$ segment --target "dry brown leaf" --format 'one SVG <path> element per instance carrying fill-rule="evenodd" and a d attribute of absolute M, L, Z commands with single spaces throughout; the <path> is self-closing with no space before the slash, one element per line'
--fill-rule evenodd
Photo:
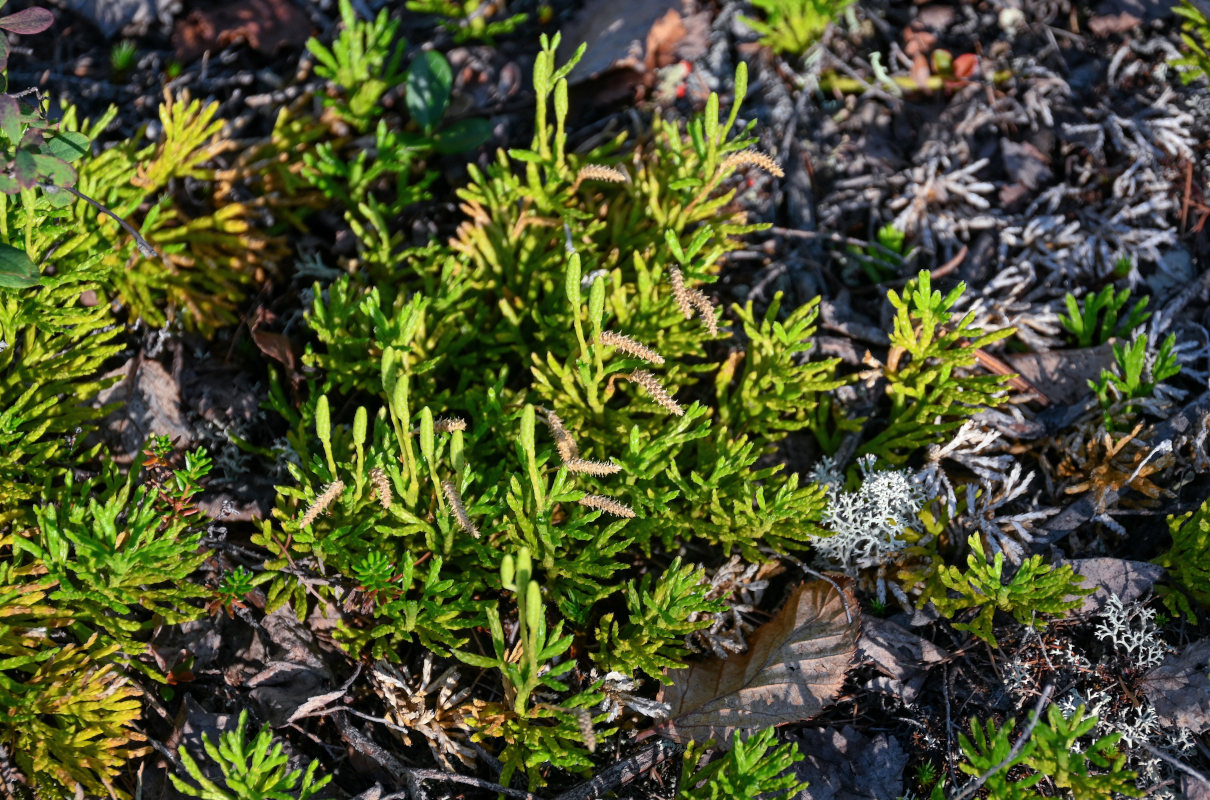
<path fill-rule="evenodd" d="M 920 90 L 925 91 L 928 89 L 928 83 L 932 73 L 928 60 L 922 53 L 918 53 L 914 56 L 912 65 L 910 69 L 910 76 Z"/>
<path fill-rule="evenodd" d="M 1077 598 L 1072 596 L 1067 599 L 1081 599 L 1081 606 L 1071 612 L 1077 614 L 1091 614 L 1102 610 L 1111 595 L 1117 595 L 1124 604 L 1143 596 L 1164 573 L 1164 568 L 1151 563 L 1104 557 L 1100 558 L 1076 559 L 1066 562 L 1081 579 L 1084 587 L 1094 589 L 1094 593 Z"/>
<path fill-rule="evenodd" d="M 1112 367 L 1114 356 L 1111 343 L 1096 347 L 1023 354 L 1010 354 L 1005 357 L 1008 362 L 1017 372 L 1036 386 L 1050 399 L 1060 404 L 1070 404 L 1079 402 L 1091 394 L 1087 380 L 1100 378 L 1101 370 Z"/>
<path fill-rule="evenodd" d="M 655 732 L 674 741 L 714 739 L 725 744 L 734 730 L 762 728 L 812 718 L 837 697 L 855 655 L 861 624 L 859 608 L 852 591 L 852 581 L 843 581 L 846 596 L 842 597 L 828 581 L 818 580 L 797 587 L 783 609 L 770 621 L 749 637 L 749 651 L 727 659 L 712 659 L 669 673 L 672 683 L 662 689 L 659 700 L 670 705 L 670 718 Z"/>
<path fill-rule="evenodd" d="M 568 78 L 571 83 L 579 83 L 615 69 L 630 69 L 641 73 L 665 65 L 660 59 L 673 60 L 675 51 L 688 30 L 683 22 L 679 0 L 616 0 L 608 3 L 589 3 L 564 29 L 558 60 L 563 62 L 583 41 L 588 44 L 586 54 Z"/>
<path fill-rule="evenodd" d="M 1165 725 L 1188 728 L 1197 735 L 1210 728 L 1210 681 L 1207 674 L 1210 657 L 1210 639 L 1203 639 L 1189 645 L 1178 655 L 1169 655 L 1163 663 L 1146 674 L 1143 679 L 1143 692 L 1151 702 L 1161 722 Z"/>

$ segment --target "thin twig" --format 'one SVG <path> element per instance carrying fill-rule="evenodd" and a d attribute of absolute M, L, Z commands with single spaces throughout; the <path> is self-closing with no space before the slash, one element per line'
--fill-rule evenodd
<path fill-rule="evenodd" d="M 1210 780 L 1200 772 L 1149 744 L 1145 742 L 1140 742 L 1139 745 L 1145 749 L 1153 755 L 1166 761 L 1181 771 L 1192 777 L 1208 788 L 1210 788 Z"/>
<path fill-rule="evenodd" d="M 681 751 L 681 745 L 668 740 L 659 739 L 626 760 L 613 765 L 587 781 L 558 796 L 554 800 L 592 800 L 612 791 L 625 784 Z"/>
<path fill-rule="evenodd" d="M 125 229 L 135 240 L 137 248 L 142 255 L 147 258 L 156 257 L 167 264 L 164 256 L 149 243 L 134 227 L 123 218 L 98 201 L 72 187 L 60 186 L 45 184 L 38 184 L 43 190 L 48 192 L 65 191 L 86 202 L 99 212 L 109 216 Z"/>
<path fill-rule="evenodd" d="M 1041 712 L 1046 705 L 1054 689 L 1054 684 L 1048 684 L 1044 689 L 1036 704 L 1032 718 L 1005 758 L 998 764 L 986 771 L 959 793 L 950 796 L 947 800 L 964 800 L 974 794 L 989 778 L 1014 761 L 1030 738 L 1034 729 L 1040 720 Z"/>
<path fill-rule="evenodd" d="M 468 785 L 502 794 L 522 800 L 541 800 L 538 796 L 525 791 L 502 786 L 483 779 L 435 770 L 409 768 L 404 772 L 422 781 L 429 780 Z"/>
<path fill-rule="evenodd" d="M 943 664 L 943 693 L 945 705 L 946 721 L 946 751 L 951 783 L 956 783 L 957 778 L 954 760 L 950 695 L 949 694 L 950 678 L 948 670 L 948 664 Z"/>

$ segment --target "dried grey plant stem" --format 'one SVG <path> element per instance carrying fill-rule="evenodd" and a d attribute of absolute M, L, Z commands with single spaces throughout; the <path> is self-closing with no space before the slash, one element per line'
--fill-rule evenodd
<path fill-rule="evenodd" d="M 1048 684 L 1043 690 L 1035 706 L 1032 717 L 1024 730 L 1006 756 L 1000 763 L 986 771 L 960 791 L 949 796 L 946 800 L 965 800 L 973 795 L 977 790 L 983 786 L 990 777 L 1004 768 L 1016 758 L 1030 738 L 1034 729 L 1040 720 L 1042 711 L 1046 706 L 1054 689 L 1054 684 Z"/>

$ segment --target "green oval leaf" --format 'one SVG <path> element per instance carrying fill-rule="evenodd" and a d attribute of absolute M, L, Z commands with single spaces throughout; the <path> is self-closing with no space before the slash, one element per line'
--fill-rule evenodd
<path fill-rule="evenodd" d="M 414 59 L 409 69 L 406 90 L 406 103 L 410 116 L 427 131 L 433 130 L 439 122 L 447 106 L 453 81 L 450 65 L 443 55 L 436 51 L 427 51 Z"/>
<path fill-rule="evenodd" d="M 40 274 L 36 267 L 24 251 L 6 244 L 0 244 L 0 287 L 11 288 L 27 288 L 40 284 Z"/>
<path fill-rule="evenodd" d="M 90 141 L 88 137 L 81 133 L 73 131 L 59 131 L 46 141 L 45 149 L 50 155 L 69 163 L 90 153 Z"/>
<path fill-rule="evenodd" d="M 18 103 L 15 97 L 7 94 L 0 94 L 0 129 L 13 145 L 20 141 L 22 133 L 22 128 Z"/>
<path fill-rule="evenodd" d="M 465 152 L 480 146 L 490 138 L 492 131 L 492 126 L 488 120 L 481 118 L 472 118 L 462 120 L 439 132 L 435 144 L 437 151 L 445 154 Z"/>
<path fill-rule="evenodd" d="M 74 185 L 77 177 L 76 172 L 71 166 L 64 161 L 55 157 L 35 153 L 34 158 L 36 164 L 39 178 L 56 186 L 63 187 Z"/>

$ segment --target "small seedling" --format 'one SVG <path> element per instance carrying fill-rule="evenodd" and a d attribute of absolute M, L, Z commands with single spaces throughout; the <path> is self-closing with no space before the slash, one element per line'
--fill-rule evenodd
<path fill-rule="evenodd" d="M 1149 298 L 1145 297 L 1135 302 L 1125 319 L 1119 319 L 1119 314 L 1128 304 L 1130 297 L 1130 288 L 1124 288 L 1117 293 L 1111 284 L 1097 293 L 1087 295 L 1079 305 L 1076 298 L 1069 292 L 1064 299 L 1068 313 L 1059 317 L 1061 323 L 1070 335 L 1069 339 L 1078 347 L 1089 347 L 1105 343 L 1112 338 L 1128 336 L 1151 316 L 1146 310 Z"/>
<path fill-rule="evenodd" d="M 136 44 L 128 39 L 114 45 L 110 54 L 110 64 L 115 80 L 122 81 L 126 79 L 136 66 L 138 57 L 138 52 Z"/>

